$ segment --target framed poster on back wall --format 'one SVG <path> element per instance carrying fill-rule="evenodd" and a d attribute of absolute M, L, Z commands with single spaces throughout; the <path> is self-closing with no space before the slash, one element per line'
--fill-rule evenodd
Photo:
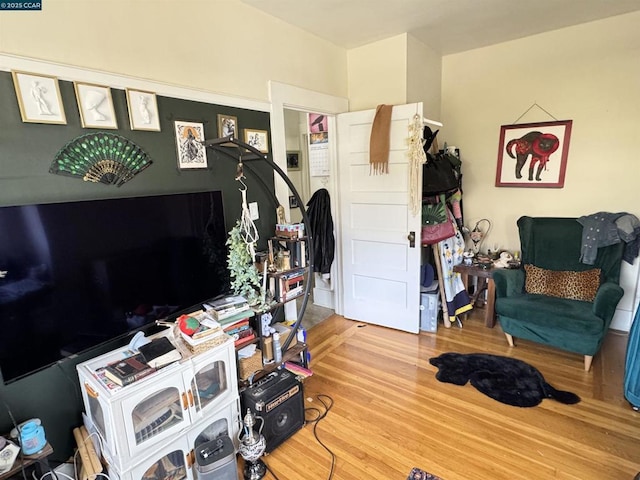
<path fill-rule="evenodd" d="M 572 120 L 508 125 L 501 126 L 495 186 L 502 187 L 519 187 L 562 188 L 564 184 L 572 124 Z"/>

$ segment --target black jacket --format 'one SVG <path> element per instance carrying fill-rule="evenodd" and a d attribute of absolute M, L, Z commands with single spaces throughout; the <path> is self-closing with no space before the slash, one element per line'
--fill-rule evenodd
<path fill-rule="evenodd" d="M 308 229 L 313 238 L 313 252 L 311 252 L 314 267 L 312 271 L 324 274 L 329 274 L 334 259 L 335 243 L 333 222 L 331 212 L 329 192 L 324 188 L 316 191 L 307 203 L 307 213 L 310 223 Z"/>

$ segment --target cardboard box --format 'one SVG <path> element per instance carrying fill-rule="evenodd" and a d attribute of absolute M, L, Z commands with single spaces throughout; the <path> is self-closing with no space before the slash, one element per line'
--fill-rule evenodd
<path fill-rule="evenodd" d="M 291 328 L 285 325 L 280 323 L 273 324 L 273 326 L 280 335 L 280 342 L 282 346 L 288 337 L 291 331 Z M 297 336 L 294 336 L 288 347 L 291 347 L 297 344 Z"/>

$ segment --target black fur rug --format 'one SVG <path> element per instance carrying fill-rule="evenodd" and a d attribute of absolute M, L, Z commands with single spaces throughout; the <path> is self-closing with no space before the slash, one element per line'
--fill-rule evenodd
<path fill-rule="evenodd" d="M 472 354 L 446 353 L 430 359 L 430 363 L 440 369 L 435 376 L 439 381 L 459 385 L 464 385 L 469 381 L 477 390 L 498 401 L 510 405 L 521 407 L 530 407 L 538 405 L 544 398 L 550 398 L 565 404 L 574 404 L 580 402 L 580 397 L 571 392 L 557 390 L 546 382 L 539 370 L 523 361 L 509 357 L 484 354 Z"/>

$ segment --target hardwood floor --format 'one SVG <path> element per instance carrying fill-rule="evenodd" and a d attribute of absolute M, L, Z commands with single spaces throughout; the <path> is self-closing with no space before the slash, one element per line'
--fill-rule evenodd
<path fill-rule="evenodd" d="M 439 328 L 437 335 L 425 333 L 415 335 L 348 320 L 335 315 L 311 328 L 309 334 L 312 376 L 305 381 L 305 407 L 323 408 L 316 395 L 329 395 L 333 400 L 333 407 L 317 427 L 317 435 L 336 456 L 334 479 L 355 480 L 364 479 L 405 480 L 412 467 L 418 467 L 449 480 L 524 480 L 555 478 L 569 480 L 631 480 L 640 470 L 640 414 L 632 410 L 624 398 L 622 389 L 626 335 L 611 332 L 600 354 L 596 356 L 590 373 L 584 372 L 582 357 L 521 340 L 510 350 L 498 324 L 494 329 L 484 328 L 481 310 L 464 321 L 464 327 Z M 470 385 L 456 386 L 435 380 L 436 369 L 428 359 L 445 352 L 483 352 L 516 357 L 536 366 L 552 386 L 579 394 L 583 400 L 575 405 L 565 405 L 546 399 L 536 408 L 520 408 L 501 404 L 480 393 Z M 327 479 L 332 459 L 313 436 L 314 424 L 309 423 L 263 459 L 280 480 Z M 316 417 L 312 411 L 307 411 L 307 420 Z"/>

